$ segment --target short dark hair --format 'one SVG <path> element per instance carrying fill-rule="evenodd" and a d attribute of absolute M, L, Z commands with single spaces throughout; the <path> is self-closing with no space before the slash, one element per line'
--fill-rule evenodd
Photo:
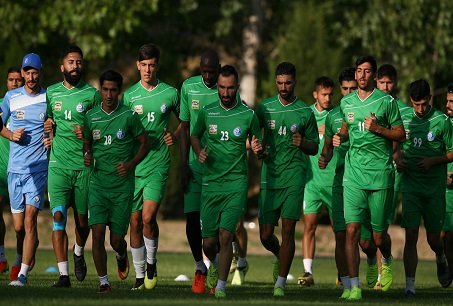
<path fill-rule="evenodd" d="M 449 83 L 451 84 L 448 84 L 447 89 L 448 93 L 453 93 L 453 83 Z"/>
<path fill-rule="evenodd" d="M 283 62 L 281 63 L 276 66 L 275 76 L 282 75 L 291 75 L 295 80 L 296 78 L 296 69 L 295 65 L 289 62 Z"/>
<path fill-rule="evenodd" d="M 222 75 L 223 77 L 227 77 L 231 75 L 234 75 L 237 83 L 239 82 L 238 73 L 236 69 L 233 66 L 229 65 L 223 65 L 219 70 L 219 75 Z"/>
<path fill-rule="evenodd" d="M 150 43 L 142 46 L 140 48 L 138 52 L 138 61 L 148 60 L 154 58 L 155 58 L 158 63 L 160 59 L 160 51 L 158 47 L 155 45 Z"/>
<path fill-rule="evenodd" d="M 21 69 L 20 66 L 12 66 L 8 68 L 7 73 L 7 78 L 9 74 L 14 72 L 19 73 L 21 73 Z"/>
<path fill-rule="evenodd" d="M 341 85 L 343 81 L 355 81 L 355 70 L 357 70 L 353 67 L 349 67 L 342 70 L 339 76 L 339 82 Z"/>
<path fill-rule="evenodd" d="M 108 70 L 101 74 L 100 79 L 100 84 L 101 88 L 104 82 L 105 81 L 111 81 L 116 82 L 119 89 L 120 91 L 122 86 L 123 80 L 123 78 L 120 73 L 117 72 L 113 70 Z"/>
<path fill-rule="evenodd" d="M 320 88 L 318 87 L 327 88 L 334 88 L 334 83 L 332 79 L 326 76 L 321 76 L 315 80 L 315 86 L 314 90 L 316 91 Z"/>
<path fill-rule="evenodd" d="M 356 66 L 357 67 L 362 64 L 367 62 L 371 64 L 372 71 L 374 74 L 377 70 L 377 65 L 376 60 L 373 56 L 369 55 L 362 55 L 357 59 L 355 64 Z"/>
<path fill-rule="evenodd" d="M 428 82 L 424 79 L 420 79 L 411 83 L 409 87 L 409 92 L 410 98 L 414 101 L 420 101 L 424 98 L 430 95 L 430 86 Z"/>
<path fill-rule="evenodd" d="M 383 64 L 377 71 L 377 79 L 380 79 L 386 76 L 392 80 L 392 81 L 396 81 L 397 77 L 397 72 L 394 66 L 390 64 Z"/>
<path fill-rule="evenodd" d="M 76 53 L 80 54 L 80 55 L 83 60 L 83 53 L 81 49 L 76 45 L 69 45 L 61 51 L 60 57 L 61 61 L 62 61 L 66 58 L 69 53 Z"/>

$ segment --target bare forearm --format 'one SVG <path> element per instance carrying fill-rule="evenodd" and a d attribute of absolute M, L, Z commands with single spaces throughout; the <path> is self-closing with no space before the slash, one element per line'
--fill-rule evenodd
<path fill-rule="evenodd" d="M 303 141 L 300 146 L 299 148 L 306 154 L 309 155 L 315 155 L 318 153 L 318 149 L 319 147 L 317 143 L 311 142 L 307 142 Z"/>
<path fill-rule="evenodd" d="M 402 125 L 394 127 L 390 129 L 384 128 L 386 127 L 379 126 L 376 131 L 375 134 L 380 135 L 392 141 L 397 142 L 401 142 L 405 140 L 405 133 L 404 129 Z"/>
<path fill-rule="evenodd" d="M 191 136 L 190 136 L 192 148 L 197 156 L 198 156 L 201 150 L 201 141 L 197 137 Z"/>

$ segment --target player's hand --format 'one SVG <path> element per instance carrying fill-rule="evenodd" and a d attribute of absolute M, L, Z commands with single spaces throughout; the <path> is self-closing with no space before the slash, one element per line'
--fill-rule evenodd
<path fill-rule="evenodd" d="M 86 167 L 90 167 L 91 166 L 92 158 L 93 158 L 91 150 L 87 150 L 84 154 L 84 164 Z"/>
<path fill-rule="evenodd" d="M 303 140 L 303 138 L 301 134 L 300 134 L 298 130 L 297 130 L 293 133 L 292 140 L 293 144 L 297 147 L 300 148 L 302 144 Z"/>
<path fill-rule="evenodd" d="M 125 176 L 129 173 L 130 169 L 129 163 L 121 162 L 119 162 L 119 163 L 115 165 L 116 170 L 117 168 L 117 173 L 121 176 Z"/>
<path fill-rule="evenodd" d="M 370 111 L 370 117 L 365 116 L 364 121 L 364 128 L 370 131 L 371 132 L 376 133 L 378 129 L 379 125 L 377 122 L 377 118 L 375 114 Z"/>
<path fill-rule="evenodd" d="M 453 172 L 448 172 L 447 175 L 447 182 L 446 180 L 447 186 L 451 186 L 453 182 L 453 177 L 452 179 L 453 173 Z"/>
<path fill-rule="evenodd" d="M 181 167 L 181 182 L 183 191 L 187 194 L 189 191 L 189 180 L 195 181 L 192 170 L 190 168 L 188 164 L 183 164 Z"/>
<path fill-rule="evenodd" d="M 402 173 L 404 172 L 406 167 L 407 163 L 406 159 L 402 158 L 403 157 L 398 157 L 395 161 L 397 172 Z"/>
<path fill-rule="evenodd" d="M 53 128 L 55 124 L 54 120 L 52 118 L 48 118 L 44 123 L 44 132 L 47 133 L 51 133 L 53 130 Z"/>
<path fill-rule="evenodd" d="M 318 165 L 320 169 L 324 170 L 326 168 L 330 161 L 330 159 L 328 159 L 325 155 L 321 154 L 319 159 L 318 160 Z"/>
<path fill-rule="evenodd" d="M 43 135 L 43 140 L 42 142 L 46 149 L 49 150 L 52 144 L 52 139 L 47 135 L 49 134 L 45 133 Z"/>
<path fill-rule="evenodd" d="M 166 146 L 171 146 L 173 145 L 175 141 L 175 137 L 172 131 L 165 128 L 164 127 L 164 132 L 165 134 L 163 140 L 164 138 L 164 142 L 168 145 Z"/>
<path fill-rule="evenodd" d="M 70 125 L 74 127 L 73 131 L 71 132 L 75 134 L 77 138 L 82 139 L 83 139 L 83 129 L 81 125 L 76 124 L 72 124 Z"/>
<path fill-rule="evenodd" d="M 325 124 L 321 124 L 318 128 L 318 133 L 321 135 L 325 135 Z"/>
<path fill-rule="evenodd" d="M 204 163 L 207 158 L 210 155 L 205 151 L 207 150 L 207 146 L 206 146 L 199 152 L 198 159 L 200 163 Z"/>
<path fill-rule="evenodd" d="M 19 142 L 23 139 L 25 132 L 24 133 L 25 129 L 23 126 L 23 128 L 15 129 L 12 134 L 10 140 L 14 142 Z"/>
<path fill-rule="evenodd" d="M 416 163 L 420 170 L 424 172 L 429 170 L 433 164 L 432 159 L 429 157 L 424 156 L 420 156 L 420 161 Z"/>
<path fill-rule="evenodd" d="M 260 159 L 262 159 L 268 156 L 268 151 L 263 148 L 263 144 L 253 135 L 252 137 L 251 146 L 252 150 L 257 158 Z"/>
<path fill-rule="evenodd" d="M 341 135 L 338 133 L 337 133 L 333 136 L 332 141 L 334 147 L 338 147 L 340 146 L 342 142 Z"/>

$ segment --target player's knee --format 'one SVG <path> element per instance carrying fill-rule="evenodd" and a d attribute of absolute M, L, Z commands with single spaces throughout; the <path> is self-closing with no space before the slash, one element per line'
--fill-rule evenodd
<path fill-rule="evenodd" d="M 52 209 L 53 221 L 53 231 L 64 230 L 65 230 L 67 219 L 67 210 L 66 206 L 62 205 L 55 207 Z"/>

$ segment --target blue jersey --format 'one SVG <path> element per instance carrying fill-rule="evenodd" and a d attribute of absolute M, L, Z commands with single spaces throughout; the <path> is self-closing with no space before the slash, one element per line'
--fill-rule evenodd
<path fill-rule="evenodd" d="M 33 173 L 47 170 L 47 151 L 42 143 L 44 131 L 44 124 L 47 104 L 46 101 L 46 91 L 41 87 L 40 92 L 35 95 L 31 95 L 26 92 L 24 87 L 21 87 L 7 92 L 1 105 L 1 110 L 3 111 L 2 120 L 6 123 L 10 118 L 10 132 L 25 127 L 23 139 L 19 142 L 10 142 L 10 152 L 8 166 L 8 172 L 17 173 Z"/>

